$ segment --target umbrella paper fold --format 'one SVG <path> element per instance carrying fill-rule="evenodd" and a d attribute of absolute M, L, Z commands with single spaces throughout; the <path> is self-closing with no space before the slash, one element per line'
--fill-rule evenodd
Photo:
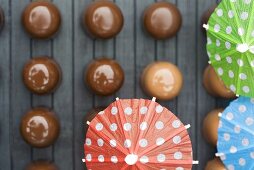
<path fill-rule="evenodd" d="M 118 99 L 103 111 L 99 112 L 97 116 L 89 123 L 89 128 L 87 133 L 84 147 L 85 151 L 85 161 L 88 169 L 108 169 L 112 170 L 129 169 L 147 169 L 151 170 L 155 169 L 190 170 L 193 164 L 192 153 L 192 148 L 191 141 L 186 129 L 190 126 L 184 126 L 180 120 L 172 113 L 167 109 L 154 101 L 142 99 Z"/>
<path fill-rule="evenodd" d="M 207 50 L 210 61 L 208 62 L 213 66 L 217 73 L 223 81 L 225 85 L 238 95 L 250 97 L 254 97 L 254 52 L 254 1 L 250 0 L 223 0 L 214 11 L 209 20 L 208 25 L 203 25 L 207 30 Z"/>
<path fill-rule="evenodd" d="M 218 130 L 218 141 L 217 146 L 218 152 L 216 155 L 220 157 L 223 162 L 229 170 L 250 170 L 254 169 L 254 99 L 246 97 L 240 97 L 232 102 L 224 111 L 220 116 L 220 122 Z"/>

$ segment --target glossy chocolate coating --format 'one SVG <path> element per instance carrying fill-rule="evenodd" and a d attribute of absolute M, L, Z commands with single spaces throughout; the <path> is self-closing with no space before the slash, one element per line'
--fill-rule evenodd
<path fill-rule="evenodd" d="M 41 108 L 35 108 L 25 114 L 22 118 L 20 126 L 20 131 L 23 138 L 27 143 L 34 147 L 40 147 L 38 148 L 47 147 L 53 144 L 59 136 L 60 128 L 59 122 L 53 111 L 49 110 L 50 109 L 39 107 Z"/>
<path fill-rule="evenodd" d="M 226 170 L 225 166 L 224 165 L 220 159 L 218 158 L 213 158 L 215 159 L 208 161 L 210 162 L 207 162 L 205 169 L 206 170 Z"/>
<path fill-rule="evenodd" d="M 23 25 L 26 31 L 34 38 L 42 39 L 46 39 L 50 38 L 56 34 L 61 24 L 61 18 L 60 13 L 57 7 L 52 3 L 48 1 L 34 1 L 29 4 L 25 9 L 23 13 L 22 19 Z"/>
<path fill-rule="evenodd" d="M 58 168 L 52 163 L 48 161 L 35 161 L 31 163 L 26 167 L 26 169 L 24 170 L 58 170 Z"/>
<path fill-rule="evenodd" d="M 120 65 L 114 60 L 110 59 L 102 58 L 103 59 L 98 59 L 91 62 L 88 66 L 86 71 L 85 78 L 87 84 L 91 89 L 95 93 L 99 95 L 105 96 L 113 94 L 118 91 L 121 87 L 124 81 L 124 73 Z"/>
<path fill-rule="evenodd" d="M 216 146 L 218 138 L 218 132 L 219 118 L 218 114 L 223 112 L 223 109 L 219 108 L 221 109 L 217 109 L 213 110 L 207 114 L 203 122 L 203 135 L 207 142 L 214 146 Z"/>
<path fill-rule="evenodd" d="M 157 99 L 164 100 L 169 100 L 174 98 L 180 93 L 183 83 L 183 78 L 181 73 L 179 69 L 174 64 L 167 62 L 156 62 L 147 66 L 144 70 L 141 77 L 141 84 L 145 92 L 152 97 L 156 97 Z"/>
<path fill-rule="evenodd" d="M 58 86 L 60 84 L 61 80 L 61 71 L 60 67 L 56 62 L 56 61 L 48 57 L 37 57 L 28 61 L 24 67 L 23 72 L 23 79 L 24 83 L 28 89 L 34 93 L 41 95 L 53 92 Z"/>
<path fill-rule="evenodd" d="M 225 86 L 223 82 L 217 74 L 211 65 L 207 66 L 204 72 L 203 77 L 203 84 L 208 93 L 215 97 L 227 98 L 230 99 L 235 98 L 235 94 L 229 89 Z"/>
<path fill-rule="evenodd" d="M 4 13 L 1 7 L 0 8 L 0 31 L 1 31 L 4 25 Z"/>
<path fill-rule="evenodd" d="M 170 3 L 166 2 L 158 2 L 153 4 L 145 10 L 144 15 L 144 26 L 147 32 L 156 39 L 164 39 L 172 37 L 176 35 L 180 28 L 182 23 L 182 19 L 181 14 L 177 7 L 174 5 Z"/>
<path fill-rule="evenodd" d="M 91 36 L 95 38 L 106 39 L 112 38 L 118 34 L 121 30 L 123 26 L 124 20 L 123 15 L 119 7 L 114 3 L 110 1 L 106 0 L 97 0 L 89 5 L 85 11 L 84 13 L 83 22 L 84 26 L 86 30 Z"/>

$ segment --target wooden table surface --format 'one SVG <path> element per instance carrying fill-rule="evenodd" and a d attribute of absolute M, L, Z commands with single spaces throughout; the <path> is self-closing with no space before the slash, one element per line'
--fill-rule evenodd
<path fill-rule="evenodd" d="M 154 0 L 115 0 L 124 13 L 125 23 L 123 30 L 115 39 L 104 41 L 90 39 L 84 32 L 80 23 L 81 15 L 85 6 L 89 4 L 91 0 L 52 0 L 60 9 L 62 16 L 62 27 L 55 39 L 43 41 L 30 39 L 24 31 L 20 21 L 21 13 L 30 0 L 0 0 L 0 5 L 4 9 L 6 17 L 6 25 L 0 35 L 0 157 L 0 170 L 23 170 L 24 166 L 32 160 L 43 159 L 53 160 L 58 165 L 60 170 L 82 170 L 84 166 L 82 162 L 84 134 L 83 129 L 83 117 L 93 106 L 105 106 L 112 102 L 116 96 L 123 98 L 150 98 L 143 93 L 139 83 L 140 73 L 146 65 L 156 60 L 165 60 L 177 64 L 184 76 L 184 86 L 179 97 L 172 101 L 159 103 L 169 108 L 186 124 L 191 124 L 190 135 L 193 143 L 194 159 L 200 161 L 200 165 L 195 165 L 193 169 L 203 170 L 207 160 L 213 157 L 215 149 L 207 145 L 204 141 L 201 133 L 202 121 L 206 113 L 216 107 L 220 107 L 225 104 L 224 100 L 211 97 L 207 94 L 202 85 L 202 75 L 208 59 L 205 48 L 205 37 L 200 28 L 200 18 L 202 14 L 211 4 L 215 4 L 215 0 L 167 0 L 178 5 L 183 17 L 183 24 L 181 30 L 175 38 L 165 41 L 156 41 L 144 33 L 141 22 L 141 17 L 144 10 L 148 5 L 154 2 Z M 35 149 L 26 144 L 21 137 L 19 131 L 19 125 L 22 115 L 32 107 L 41 105 L 52 107 L 60 118 L 61 128 L 61 133 L 59 138 L 53 146 L 45 149 Z M 48 55 L 53 57 L 62 66 L 63 78 L 61 86 L 54 94 L 45 96 L 32 95 L 23 85 L 21 74 L 23 66 L 32 56 Z M 104 56 L 116 59 L 122 66 L 125 72 L 126 79 L 122 89 L 113 96 L 103 98 L 93 95 L 85 86 L 83 82 L 83 71 L 92 59 Z"/>

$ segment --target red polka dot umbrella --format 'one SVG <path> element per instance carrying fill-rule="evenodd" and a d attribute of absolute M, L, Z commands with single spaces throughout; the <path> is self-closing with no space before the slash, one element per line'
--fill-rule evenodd
<path fill-rule="evenodd" d="M 95 118 L 90 122 L 86 122 L 89 124 L 89 128 L 87 132 L 84 148 L 85 152 L 85 157 L 83 160 L 86 164 L 87 168 L 93 170 L 98 170 L 103 168 L 103 170 L 122 170 L 126 169 L 155 170 L 190 170 L 193 163 L 197 163 L 197 161 L 193 161 L 192 154 L 192 147 L 189 135 L 186 129 L 190 126 L 184 126 L 178 118 L 171 112 L 157 103 L 153 100 L 137 99 L 118 99 L 103 111 L 99 112 Z"/>

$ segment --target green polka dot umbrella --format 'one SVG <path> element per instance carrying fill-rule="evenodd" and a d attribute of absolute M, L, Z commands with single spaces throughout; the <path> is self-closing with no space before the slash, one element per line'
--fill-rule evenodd
<path fill-rule="evenodd" d="M 225 85 L 238 95 L 246 96 L 250 97 L 254 97 L 254 0 L 222 0 L 211 16 L 207 25 L 203 25 L 207 32 L 207 47 L 208 55 L 210 60 L 209 62 L 214 68 L 223 81 Z"/>

